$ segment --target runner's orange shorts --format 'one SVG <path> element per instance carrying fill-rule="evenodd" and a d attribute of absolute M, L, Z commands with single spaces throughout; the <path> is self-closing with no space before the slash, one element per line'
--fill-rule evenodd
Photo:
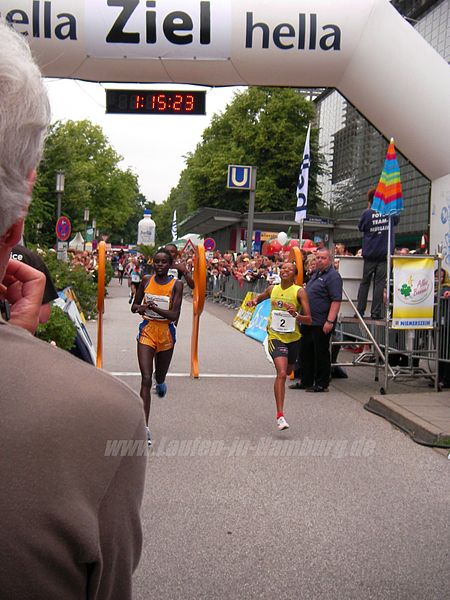
<path fill-rule="evenodd" d="M 145 320 L 140 324 L 138 334 L 136 340 L 143 345 L 149 346 L 155 349 L 157 353 L 173 349 L 176 341 L 176 333 L 174 324 L 167 321 Z"/>

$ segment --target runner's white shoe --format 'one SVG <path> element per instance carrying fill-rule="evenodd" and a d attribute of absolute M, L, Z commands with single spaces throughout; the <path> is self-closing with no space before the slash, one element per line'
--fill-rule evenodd
<path fill-rule="evenodd" d="M 289 425 L 283 415 L 277 419 L 277 426 L 280 431 L 289 428 Z"/>

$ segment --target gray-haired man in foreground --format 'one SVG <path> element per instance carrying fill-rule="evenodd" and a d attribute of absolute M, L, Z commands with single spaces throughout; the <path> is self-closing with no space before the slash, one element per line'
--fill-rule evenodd
<path fill-rule="evenodd" d="M 131 577 L 140 557 L 142 537 L 140 515 L 146 460 L 145 456 L 108 456 L 109 440 L 139 440 L 141 449 L 146 447 L 143 406 L 139 397 L 121 383 L 66 353 L 30 336 L 37 325 L 45 281 L 44 275 L 22 263 L 9 260 L 11 248 L 19 242 L 50 117 L 49 104 L 40 74 L 22 37 L 0 22 L 0 297 L 3 315 L 0 319 L 0 512 L 2 520 L 0 531 L 0 595 L 3 600 L 131 599 Z"/>

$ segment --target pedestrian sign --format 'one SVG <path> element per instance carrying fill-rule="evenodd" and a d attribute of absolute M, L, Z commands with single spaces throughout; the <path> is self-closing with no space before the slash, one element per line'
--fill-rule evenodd
<path fill-rule="evenodd" d="M 193 240 L 188 239 L 183 247 L 181 251 L 181 254 L 189 252 L 195 252 L 195 246 L 192 241 Z"/>
<path fill-rule="evenodd" d="M 228 165 L 228 171 L 227 188 L 245 190 L 252 190 L 252 167 L 248 166 Z"/>
<path fill-rule="evenodd" d="M 63 242 L 67 241 L 70 236 L 71 232 L 71 224 L 69 218 L 64 216 L 60 216 L 58 220 L 56 226 L 56 236 L 59 241 Z"/>

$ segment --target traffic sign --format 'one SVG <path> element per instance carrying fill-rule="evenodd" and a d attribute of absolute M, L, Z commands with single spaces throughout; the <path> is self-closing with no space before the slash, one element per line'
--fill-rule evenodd
<path fill-rule="evenodd" d="M 193 240 L 188 239 L 183 247 L 181 251 L 181 255 L 182 254 L 186 252 L 195 252 L 195 246 L 192 241 Z"/>
<path fill-rule="evenodd" d="M 214 250 L 216 246 L 215 242 L 213 238 L 206 238 L 203 243 L 204 247 L 206 251 L 212 251 Z"/>
<path fill-rule="evenodd" d="M 227 188 L 245 190 L 252 190 L 252 167 L 248 166 L 228 165 L 228 171 Z"/>
<path fill-rule="evenodd" d="M 71 232 L 71 224 L 69 218 L 64 216 L 60 216 L 56 224 L 56 235 L 58 240 L 63 242 L 67 241 L 70 236 Z"/>

